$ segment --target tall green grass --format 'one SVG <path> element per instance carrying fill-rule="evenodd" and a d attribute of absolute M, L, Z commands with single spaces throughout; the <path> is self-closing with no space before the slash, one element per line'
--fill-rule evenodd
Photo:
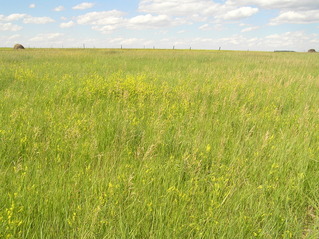
<path fill-rule="evenodd" d="M 317 54 L 152 50 L 46 50 L 28 50 L 22 51 L 0 51 L 0 238 L 319 238 L 319 233 L 319 63 Z"/>

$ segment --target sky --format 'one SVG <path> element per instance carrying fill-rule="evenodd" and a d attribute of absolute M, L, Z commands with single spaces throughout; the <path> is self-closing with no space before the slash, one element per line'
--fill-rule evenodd
<path fill-rule="evenodd" d="M 264 51 L 289 50 L 303 52 L 313 48 L 319 51 L 319 0 L 96 0 L 90 1 L 66 0 L 12 0 L 8 1 L 0 0 L 0 47 L 11 47 L 18 42 L 26 47 L 71 48 L 132 48 L 197 49 L 208 49 Z"/>

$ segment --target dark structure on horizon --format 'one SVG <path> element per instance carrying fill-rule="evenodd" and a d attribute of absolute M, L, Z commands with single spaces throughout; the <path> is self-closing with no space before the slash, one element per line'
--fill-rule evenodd
<path fill-rule="evenodd" d="M 273 52 L 294 52 L 296 51 L 288 50 L 276 50 Z"/>
<path fill-rule="evenodd" d="M 15 44 L 14 47 L 14 49 L 25 49 L 23 45 L 19 44 Z"/>

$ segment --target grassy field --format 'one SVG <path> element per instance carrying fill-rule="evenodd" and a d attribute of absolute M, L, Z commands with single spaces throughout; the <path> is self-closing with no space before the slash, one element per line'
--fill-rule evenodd
<path fill-rule="evenodd" d="M 319 238 L 319 55 L 303 53 L 275 53 L 208 51 L 65 49 L 29 49 L 22 51 L 0 50 L 0 238 L 166 238 Z"/>

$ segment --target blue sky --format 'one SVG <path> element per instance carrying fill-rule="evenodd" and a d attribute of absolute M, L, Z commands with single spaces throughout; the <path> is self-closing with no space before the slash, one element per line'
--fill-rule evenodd
<path fill-rule="evenodd" d="M 20 43 L 27 47 L 76 47 L 117 48 L 121 45 L 125 48 L 168 48 L 183 49 L 191 47 L 195 49 L 216 49 L 220 47 L 225 50 L 259 50 L 263 51 L 284 50 L 306 51 L 311 48 L 319 50 L 319 0 L 161 0 L 107 0 L 81 1 L 75 0 L 61 1 L 39 0 L 14 0 L 8 1 L 0 0 L 0 47 L 11 47 L 16 43 Z"/>

